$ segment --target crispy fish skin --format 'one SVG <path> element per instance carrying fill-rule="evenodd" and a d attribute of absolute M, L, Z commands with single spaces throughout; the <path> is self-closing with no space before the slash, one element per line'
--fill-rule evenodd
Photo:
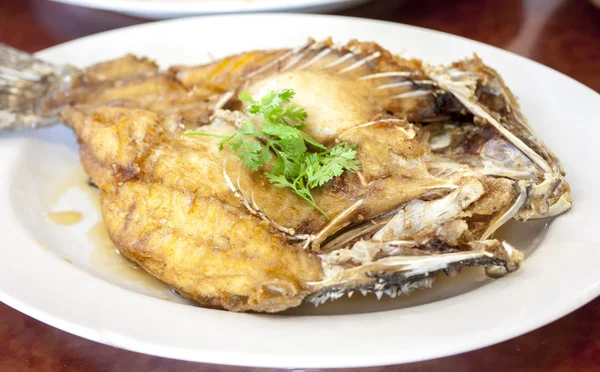
<path fill-rule="evenodd" d="M 120 58 L 96 64 L 87 69 L 86 70 L 83 79 L 86 83 L 90 84 L 108 81 L 113 81 L 125 79 L 135 76 L 147 75 L 148 76 L 158 74 L 159 68 L 155 62 L 145 58 L 139 58 L 131 54 L 129 54 Z"/>
<path fill-rule="evenodd" d="M 303 283 L 321 277 L 320 263 L 314 256 L 298 247 L 290 246 L 281 235 L 262 225 L 259 220 L 236 207 L 225 204 L 213 198 L 195 197 L 188 192 L 161 185 L 132 180 L 123 182 L 117 192 L 102 192 L 102 211 L 109 235 L 125 256 L 142 266 L 148 272 L 170 285 L 183 296 L 204 306 L 222 308 L 233 311 L 258 311 L 275 312 L 299 305 L 308 292 Z"/>
<path fill-rule="evenodd" d="M 172 115 L 179 116 L 183 124 L 193 127 L 206 124 L 218 97 L 212 96 L 191 91 L 176 78 L 160 71 L 155 63 L 146 59 L 128 55 L 121 58 L 91 66 L 81 76 L 77 77 L 68 91 L 59 92 L 45 101 L 42 107 L 42 114 L 47 116 L 53 114 L 58 109 L 66 107 L 115 105 L 134 108 L 142 108 L 165 115 Z"/>
<path fill-rule="evenodd" d="M 268 51 L 253 51 L 226 57 L 217 61 L 207 64 L 199 66 L 173 66 L 169 69 L 168 73 L 174 77 L 187 87 L 199 91 L 209 94 L 226 92 L 239 82 L 244 76 L 256 70 L 286 53 L 287 50 L 270 50 Z"/>
<path fill-rule="evenodd" d="M 173 287 L 178 293 L 202 305 L 236 311 L 249 311 L 274 312 L 298 305 L 308 293 L 304 283 L 320 279 L 323 273 L 318 258 L 310 252 L 288 243 L 282 234 L 246 211 L 232 195 L 219 197 L 219 193 L 208 195 L 189 188 L 161 183 L 161 173 L 144 174 L 141 165 L 160 141 L 169 141 L 170 131 L 177 127 L 163 121 L 159 115 L 148 111 L 114 107 L 105 107 L 101 109 L 65 109 L 62 119 L 75 130 L 81 145 L 81 158 L 85 169 L 101 191 L 102 212 L 109 235 L 120 251 L 151 274 Z M 189 171 L 186 165 L 175 162 L 165 172 L 176 173 Z M 218 185 L 225 183 L 218 173 L 213 182 Z"/>

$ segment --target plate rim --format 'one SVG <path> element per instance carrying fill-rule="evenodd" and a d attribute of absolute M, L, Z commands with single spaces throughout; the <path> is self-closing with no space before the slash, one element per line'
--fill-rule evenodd
<path fill-rule="evenodd" d="M 62 319 L 54 317 L 41 310 L 33 308 L 18 299 L 7 296 L 3 288 L 0 288 L 0 300 L 10 306 L 43 322 L 79 336 L 99 342 L 113 345 L 133 351 L 166 357 L 173 357 L 173 353 L 163 352 L 151 352 L 143 348 L 143 343 L 130 348 L 118 341 L 105 339 L 78 326 L 69 324 Z M 458 347 L 453 351 L 441 353 L 430 358 L 440 357 L 468 351 L 491 345 L 531 331 L 551 322 L 569 313 L 591 301 L 600 294 L 600 280 L 582 296 L 577 297 L 577 300 L 570 302 L 570 306 L 557 307 L 552 316 L 546 317 L 523 328 L 517 333 L 505 331 L 496 333 L 496 337 L 491 337 L 473 347 Z M 210 18 L 265 17 L 275 17 L 279 16 L 340 18 L 345 20 L 371 22 L 379 24 L 383 23 L 399 27 L 415 28 L 438 34 L 449 34 L 417 27 L 397 24 L 389 22 L 339 16 L 286 14 L 260 15 L 224 15 L 210 16 Z M 382 365 L 399 363 L 394 357 L 389 357 L 387 361 L 378 356 L 379 361 L 370 361 L 349 359 L 346 364 L 334 363 L 325 363 L 321 360 L 317 363 L 309 363 L 301 365 L 292 365 L 296 367 L 352 367 Z M 205 356 L 201 359 L 177 357 L 180 359 L 206 362 L 211 363 L 252 366 L 266 366 L 289 367 L 293 366 L 280 360 L 282 364 L 264 363 L 257 359 L 249 363 L 245 356 L 242 361 L 234 361 L 224 362 L 224 355 L 231 357 L 231 352 L 227 351 L 222 355 L 211 358 Z M 68 47 L 72 43 L 82 42 L 97 37 L 101 38 L 112 33 L 117 33 L 133 28 L 156 27 L 157 23 L 150 23 L 106 32 L 89 36 L 52 47 L 39 52 L 39 54 L 50 53 L 57 48 Z M 561 73 L 539 63 L 493 46 L 458 36 L 450 35 L 466 40 L 510 54 L 514 57 L 518 57 L 528 62 L 534 62 L 538 68 L 542 67 L 569 79 L 579 85 L 595 93 L 595 91 L 579 82 Z M 171 22 L 175 23 L 184 22 L 201 22 L 209 17 L 204 16 L 178 20 L 161 21 L 157 24 L 163 25 Z M 401 363 L 406 363 L 421 360 L 425 358 L 405 359 Z M 0 185 L 0 199 L 3 195 L 3 187 L 9 187 L 5 185 Z M 7 171 L 4 163 L 0 168 L 0 173 Z M 457 298 L 456 297 L 436 302 L 438 304 Z M 130 291 L 115 287 L 119 290 L 131 295 Z M 358 315 L 341 315 L 338 317 L 355 317 Z M 5 153 L 8 147 L 0 150 L 0 154 Z M 98 279 L 93 278 L 105 284 L 113 286 Z M 427 304 L 411 308 L 414 309 L 419 308 Z M 136 296 L 146 297 L 145 296 L 133 293 Z M 4 226 L 0 231 L 7 231 Z M 4 202 L 0 200 L 0 206 Z M 143 299 L 139 298 L 144 302 L 147 298 Z M 238 358 L 244 353 L 238 354 Z"/>
<path fill-rule="evenodd" d="M 150 14 L 161 13 L 167 16 L 174 14 L 203 14 L 220 13 L 224 14 L 242 12 L 280 12 L 289 9 L 302 9 L 306 10 L 317 9 L 334 9 L 372 1 L 373 0 L 289 0 L 285 1 L 277 0 L 229 0 L 225 1 L 213 0 L 176 0 L 167 2 L 154 0 L 150 1 L 136 0 L 112 0 L 108 1 L 102 0 L 50 0 L 54 2 L 76 6 L 121 12 L 133 14 Z"/>

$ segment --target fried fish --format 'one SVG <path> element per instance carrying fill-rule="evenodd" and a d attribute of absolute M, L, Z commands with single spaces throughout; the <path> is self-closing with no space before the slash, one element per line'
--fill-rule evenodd
<path fill-rule="evenodd" d="M 77 136 L 82 164 L 101 193 L 102 214 L 110 237 L 124 255 L 192 301 L 204 306 L 237 311 L 278 312 L 307 301 L 317 304 L 358 291 L 394 296 L 431 286 L 438 271 L 454 276 L 462 266 L 483 266 L 490 277 L 500 277 L 521 267 L 523 254 L 507 243 L 492 239 L 495 231 L 513 217 L 522 220 L 555 216 L 567 211 L 571 205 L 570 190 L 560 162 L 536 135 L 500 76 L 475 56 L 448 66 L 432 66 L 395 56 L 376 44 L 352 41 L 344 45 L 311 41 L 295 49 L 246 52 L 200 66 L 175 66 L 163 72 L 152 61 L 130 56 L 90 67 L 82 73 L 69 69 L 48 79 L 56 87 L 40 93 L 38 80 L 0 96 L 6 126 L 17 128 L 60 118 Z M 247 169 L 228 147 L 219 152 L 218 139 L 208 136 L 192 137 L 185 134 L 190 129 L 214 135 L 231 135 L 247 117 L 246 104 L 237 98 L 242 91 L 258 97 L 283 88 L 297 92 L 292 102 L 307 111 L 305 132 L 328 148 L 343 141 L 355 147 L 362 168 L 357 173 L 347 172 L 314 190 L 314 199 L 330 219 L 286 189 L 274 187 L 262 173 Z M 17 106 L 30 92 L 38 92 L 36 104 Z M 70 77 L 65 89 L 63 77 Z"/>

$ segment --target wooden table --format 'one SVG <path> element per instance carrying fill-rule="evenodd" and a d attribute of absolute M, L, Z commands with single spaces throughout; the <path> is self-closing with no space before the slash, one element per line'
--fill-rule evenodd
<path fill-rule="evenodd" d="M 497 46 L 533 59 L 571 76 L 595 90 L 600 92 L 600 11 L 584 0 L 409 0 L 405 1 L 381 0 L 345 11 L 340 14 L 399 22 L 444 31 Z M 373 368 L 372 371 L 471 371 L 490 370 L 567 371 L 600 370 L 600 298 L 567 316 L 533 332 L 491 347 L 451 357 L 394 367 Z M 241 368 L 190 363 L 143 355 L 106 346 L 71 335 L 41 323 L 0 303 L 0 372 L 25 371 L 237 371 Z M 51 3 L 45 0 L 0 0 L 0 41 L 21 49 L 33 52 L 65 41 L 106 30 L 147 22 L 146 20 L 104 12 Z"/>

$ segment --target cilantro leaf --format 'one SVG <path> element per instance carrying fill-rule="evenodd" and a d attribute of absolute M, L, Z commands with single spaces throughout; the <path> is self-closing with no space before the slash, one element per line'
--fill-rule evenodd
<path fill-rule="evenodd" d="M 254 171 L 257 171 L 262 164 L 263 157 L 261 155 L 262 151 L 262 147 L 259 142 L 253 141 L 245 141 L 242 139 L 238 140 L 230 141 L 229 144 L 235 154 L 243 160 L 245 166 L 249 168 Z"/>
<path fill-rule="evenodd" d="M 282 151 L 287 154 L 291 157 L 299 156 L 305 153 L 307 150 L 306 146 L 303 140 L 299 138 L 285 138 L 278 141 L 278 145 L 280 146 Z"/>
<path fill-rule="evenodd" d="M 318 149 L 319 150 L 327 150 L 327 147 L 326 147 L 320 143 L 315 140 L 307 134 L 303 132 L 300 133 L 302 133 L 301 135 L 304 141 L 309 144 Z"/>
<path fill-rule="evenodd" d="M 289 103 L 294 96 L 295 96 L 295 92 L 293 90 L 289 89 L 285 89 L 278 92 L 277 91 L 277 95 L 281 101 L 286 102 L 284 103 Z"/>
<path fill-rule="evenodd" d="M 281 115 L 284 121 L 285 120 L 287 124 L 289 122 L 287 121 L 296 122 L 301 122 L 305 120 L 307 116 L 307 114 L 303 108 L 292 105 L 288 105 Z"/>
<path fill-rule="evenodd" d="M 282 139 L 298 138 L 299 139 L 303 137 L 303 133 L 296 128 L 292 126 L 269 122 L 263 122 L 262 130 L 264 134 L 271 136 L 278 137 Z"/>

